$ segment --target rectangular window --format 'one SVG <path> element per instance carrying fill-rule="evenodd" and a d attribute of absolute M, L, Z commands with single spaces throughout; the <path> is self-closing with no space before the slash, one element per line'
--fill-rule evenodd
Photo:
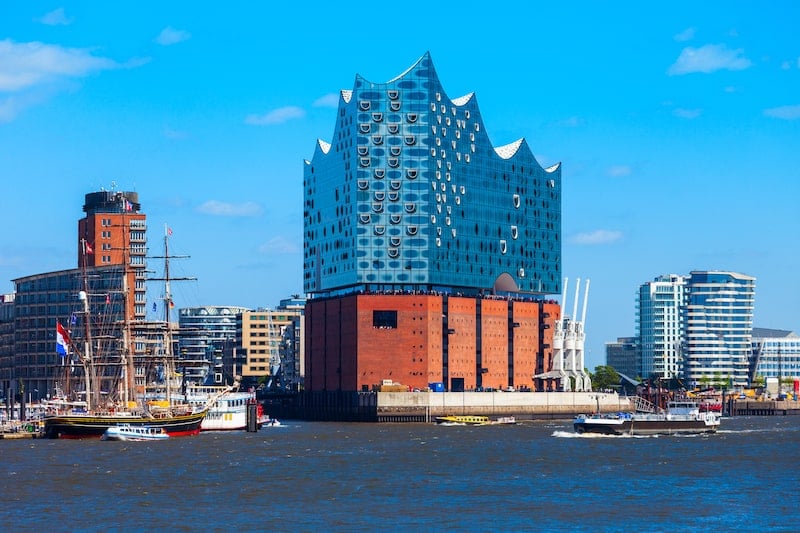
<path fill-rule="evenodd" d="M 373 327 L 381 329 L 397 329 L 397 310 L 373 310 Z"/>

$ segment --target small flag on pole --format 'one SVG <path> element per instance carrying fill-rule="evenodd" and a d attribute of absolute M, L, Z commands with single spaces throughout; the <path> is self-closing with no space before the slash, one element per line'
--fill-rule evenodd
<path fill-rule="evenodd" d="M 111 303 L 110 294 L 109 292 L 106 296 L 106 304 L 110 304 Z"/>

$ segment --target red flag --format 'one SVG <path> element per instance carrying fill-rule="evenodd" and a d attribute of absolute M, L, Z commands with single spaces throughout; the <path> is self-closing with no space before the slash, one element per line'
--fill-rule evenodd
<path fill-rule="evenodd" d="M 167 230 L 168 236 L 172 236 L 173 233 L 171 228 L 168 227 Z"/>
<path fill-rule="evenodd" d="M 87 254 L 94 254 L 93 249 L 89 243 L 85 241 L 84 240 L 85 252 Z"/>
<path fill-rule="evenodd" d="M 111 293 L 107 294 L 106 299 L 106 304 L 110 304 L 111 302 L 110 298 L 110 294 Z"/>

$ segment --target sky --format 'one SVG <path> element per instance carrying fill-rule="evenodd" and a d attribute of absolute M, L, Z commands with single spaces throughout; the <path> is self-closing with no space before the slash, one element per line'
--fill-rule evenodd
<path fill-rule="evenodd" d="M 229 1 L 222 5 L 192 2 L 0 1 L 0 293 L 13 293 L 15 278 L 77 267 L 77 227 L 86 193 L 103 190 L 137 191 L 148 220 L 149 249 L 156 256 L 167 224 L 173 231 L 169 250 L 191 257 L 170 264 L 174 275 L 197 277 L 197 281 L 172 285 L 177 306 L 230 305 L 252 308 L 275 307 L 282 298 L 302 293 L 302 161 L 312 157 L 316 139 L 332 140 L 338 91 L 352 88 L 356 74 L 384 84 L 429 51 L 445 90 L 451 99 L 475 91 L 489 137 L 496 147 L 525 137 L 542 167 L 562 162 L 562 275 L 570 280 L 566 311 L 571 314 L 576 277 L 590 281 L 586 326 L 586 367 L 605 364 L 605 343 L 635 333 L 635 298 L 640 285 L 662 274 L 687 274 L 693 270 L 731 270 L 756 277 L 755 326 L 800 331 L 800 208 L 800 40 L 797 36 L 800 2 L 684 2 L 462 2 L 288 3 Z"/>

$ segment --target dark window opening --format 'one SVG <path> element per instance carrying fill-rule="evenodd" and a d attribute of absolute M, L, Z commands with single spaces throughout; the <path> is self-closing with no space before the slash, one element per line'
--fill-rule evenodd
<path fill-rule="evenodd" d="M 397 329 L 397 311 L 391 310 L 373 310 L 373 327 L 381 329 Z"/>

